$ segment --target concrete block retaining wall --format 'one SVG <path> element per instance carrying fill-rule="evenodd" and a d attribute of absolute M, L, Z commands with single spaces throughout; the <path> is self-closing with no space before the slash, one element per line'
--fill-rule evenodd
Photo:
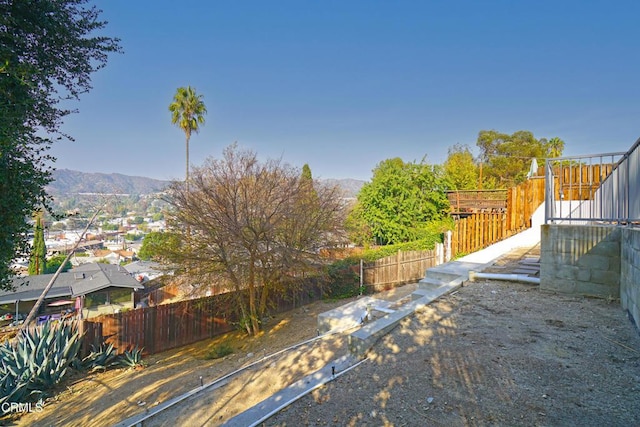
<path fill-rule="evenodd" d="M 628 311 L 634 319 L 636 326 L 640 328 L 640 229 L 623 229 L 622 233 L 621 268 L 620 295 L 622 307 Z"/>
<path fill-rule="evenodd" d="M 636 325 L 640 328 L 640 229 L 610 226 L 592 225 L 564 225 L 549 224 L 541 226 L 541 257 L 540 288 L 546 290 L 589 296 L 595 296 L 607 298 L 620 298 L 622 307 L 630 313 Z"/>
<path fill-rule="evenodd" d="M 540 288 L 551 291 L 592 296 L 616 298 L 620 295 L 621 249 L 621 228 L 612 226 L 584 225 L 552 225 L 546 224 L 541 227 L 541 257 Z"/>

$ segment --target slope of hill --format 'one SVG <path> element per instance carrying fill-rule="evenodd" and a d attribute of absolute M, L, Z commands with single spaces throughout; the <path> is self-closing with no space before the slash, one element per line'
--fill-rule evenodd
<path fill-rule="evenodd" d="M 144 177 L 123 175 L 115 173 L 110 174 L 100 173 L 88 173 L 64 169 L 53 171 L 53 176 L 54 180 L 48 185 L 47 190 L 51 195 L 69 195 L 83 193 L 126 194 L 148 194 L 161 191 L 167 187 L 169 182 Z"/>
<path fill-rule="evenodd" d="M 351 197 L 355 198 L 366 181 L 364 181 L 353 179 L 321 179 L 320 181 L 331 186 L 336 185 L 342 189 L 346 197 Z"/>
<path fill-rule="evenodd" d="M 160 192 L 168 186 L 170 182 L 150 178 L 113 173 L 109 174 L 103 173 L 89 173 L 64 169 L 60 169 L 53 172 L 54 181 L 49 184 L 47 191 L 54 196 L 68 196 L 83 193 L 122 194 L 140 195 Z M 338 185 L 344 192 L 346 197 L 355 197 L 364 183 L 364 181 L 352 179 L 324 179 L 320 181 L 329 185 Z"/>

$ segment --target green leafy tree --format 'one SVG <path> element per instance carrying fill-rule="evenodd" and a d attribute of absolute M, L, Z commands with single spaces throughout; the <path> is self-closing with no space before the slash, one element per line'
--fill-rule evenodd
<path fill-rule="evenodd" d="M 302 192 L 308 194 L 310 204 L 317 201 L 318 194 L 315 189 L 315 185 L 311 170 L 308 164 L 304 164 L 302 168 L 300 179 L 300 184 L 302 188 Z"/>
<path fill-rule="evenodd" d="M 448 156 L 443 165 L 445 177 L 447 184 L 449 190 L 470 190 L 477 189 L 479 184 L 479 173 L 478 166 L 470 149 L 467 145 L 456 144 L 448 150 Z"/>
<path fill-rule="evenodd" d="M 46 195 L 45 186 L 51 181 L 50 156 L 46 152 L 56 138 L 66 137 L 58 132 L 64 117 L 71 113 L 71 109 L 60 107 L 60 99 L 78 99 L 81 94 L 91 89 L 91 74 L 106 65 L 108 54 L 120 50 L 117 39 L 93 34 L 105 27 L 106 22 L 99 20 L 100 10 L 87 6 L 85 0 L 34 0 L 30 1 L 0 1 L 0 207 L 0 287 L 7 288 L 12 273 L 9 267 L 13 258 L 30 254 L 26 236 L 29 226 L 25 220 L 33 211 L 50 205 L 50 198 Z"/>
<path fill-rule="evenodd" d="M 34 237 L 31 255 L 28 270 L 28 275 L 36 275 L 43 274 L 45 271 L 47 266 L 46 257 L 46 248 L 44 236 L 44 229 L 42 223 L 42 213 L 36 215 L 36 220 L 34 230 Z"/>
<path fill-rule="evenodd" d="M 197 95 L 194 88 L 189 86 L 178 88 L 172 102 L 169 106 L 169 110 L 171 113 L 171 123 L 179 127 L 185 134 L 186 142 L 186 173 L 185 182 L 189 182 L 189 144 L 192 133 L 198 133 L 201 124 L 202 125 L 206 122 L 204 117 L 207 112 L 202 95 Z"/>
<path fill-rule="evenodd" d="M 170 258 L 174 253 L 178 251 L 180 244 L 180 234 L 169 232 L 151 232 L 145 235 L 138 256 L 141 260 L 153 260 L 162 262 Z"/>
<path fill-rule="evenodd" d="M 81 229 L 85 227 L 88 223 L 88 219 L 84 218 L 74 217 L 70 217 L 65 221 L 67 221 L 67 225 L 68 229 Z"/>
<path fill-rule="evenodd" d="M 127 221 L 129 225 L 138 225 L 143 223 L 144 222 L 144 218 L 140 216 L 136 216 L 132 219 L 128 219 Z"/>
<path fill-rule="evenodd" d="M 116 224 L 106 223 L 105 223 L 101 226 L 104 231 L 115 231 L 119 230 L 120 226 Z"/>
<path fill-rule="evenodd" d="M 47 261 L 46 270 L 45 268 L 44 274 L 52 274 L 56 272 L 59 267 L 66 259 L 66 255 L 58 254 L 60 255 L 55 255 L 48 260 Z M 68 261 L 67 261 L 62 270 L 62 272 L 66 272 L 72 268 L 72 264 Z"/>
<path fill-rule="evenodd" d="M 66 229 L 66 225 L 63 222 L 59 221 L 51 224 L 49 228 L 52 231 L 61 231 Z"/>
<path fill-rule="evenodd" d="M 356 201 L 350 208 L 345 221 L 345 227 L 349 240 L 356 245 L 367 247 L 373 243 L 374 243 L 374 238 L 368 223 L 365 219 L 363 207 L 360 202 Z"/>
<path fill-rule="evenodd" d="M 126 241 L 135 241 L 140 240 L 143 238 L 143 234 L 127 233 L 124 237 Z"/>
<path fill-rule="evenodd" d="M 519 131 L 510 135 L 491 130 L 484 130 L 479 132 L 477 144 L 481 151 L 480 158 L 484 165 L 483 172 L 483 182 L 487 188 L 506 188 L 519 184 L 526 179 L 532 160 L 536 159 L 539 164 L 543 164 L 545 158 L 560 156 L 564 147 L 564 142 L 558 138 L 553 138 L 551 143 L 544 138 L 536 139 L 531 131 Z"/>
<path fill-rule="evenodd" d="M 353 215 L 362 215 L 361 219 L 351 218 L 352 223 L 364 223 L 370 230 L 372 236 L 378 244 L 390 244 L 406 242 L 422 238 L 425 228 L 430 222 L 440 220 L 448 209 L 448 202 L 444 192 L 446 188 L 442 166 L 427 164 L 424 160 L 419 163 L 406 163 L 398 157 L 380 162 L 373 171 L 373 179 L 364 185 L 358 195 L 358 203 L 362 206 L 352 212 Z"/>

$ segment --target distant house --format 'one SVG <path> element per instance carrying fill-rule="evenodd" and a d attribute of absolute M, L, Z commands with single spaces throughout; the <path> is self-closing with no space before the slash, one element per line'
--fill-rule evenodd
<path fill-rule="evenodd" d="M 149 261 L 136 261 L 129 264 L 123 266 L 138 282 L 142 283 L 158 278 L 164 274 L 161 265 L 155 262 Z"/>
<path fill-rule="evenodd" d="M 135 254 L 134 251 L 121 249 L 122 250 L 117 250 L 113 251 L 114 253 L 118 255 L 118 263 L 123 262 L 132 262 L 133 259 Z"/>
<path fill-rule="evenodd" d="M 152 261 L 141 261 L 141 260 L 122 266 L 138 281 L 144 285 L 144 289 L 136 293 L 136 307 L 143 307 L 146 305 L 156 305 L 173 299 L 180 293 L 172 277 L 174 272 L 165 270 L 160 264 Z"/>
<path fill-rule="evenodd" d="M 136 254 L 133 251 L 120 249 L 115 250 L 105 249 L 96 249 L 86 253 L 87 256 L 80 256 L 72 258 L 72 264 L 75 265 L 89 264 L 97 262 L 113 264 L 119 264 L 123 262 L 131 262 Z"/>
<path fill-rule="evenodd" d="M 164 220 L 159 220 L 161 221 L 148 222 L 147 226 L 149 231 L 154 232 L 158 232 L 165 231 L 166 229 L 166 224 Z"/>
<path fill-rule="evenodd" d="M 103 314 L 110 314 L 126 309 L 134 308 L 134 291 L 144 288 L 132 275 L 123 268 L 116 265 L 91 263 L 82 265 L 65 273 L 61 273 L 48 293 L 45 300 L 40 309 L 38 315 L 43 316 L 58 315 L 82 310 L 82 318 L 88 318 Z M 0 313 L 17 313 L 25 315 L 30 311 L 53 275 L 47 274 L 15 278 L 13 282 L 15 291 L 0 291 Z"/>

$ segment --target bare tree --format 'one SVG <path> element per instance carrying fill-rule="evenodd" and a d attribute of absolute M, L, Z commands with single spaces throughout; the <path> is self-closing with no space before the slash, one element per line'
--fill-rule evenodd
<path fill-rule="evenodd" d="M 270 296 L 275 292 L 284 292 L 287 288 L 287 277 L 318 266 L 320 248 L 332 245 L 342 234 L 344 207 L 338 187 L 323 187 L 301 178 L 300 171 L 277 160 L 259 161 L 255 153 L 250 151 L 240 151 L 235 144 L 226 149 L 222 159 L 208 159 L 202 167 L 192 169 L 188 191 L 183 183 L 174 183 L 169 201 L 174 207 L 175 221 L 191 229 L 191 235 L 174 258 L 189 276 L 198 280 L 214 277 L 221 277 L 227 280 L 237 292 L 235 303 L 248 334 L 256 334 L 260 328 L 259 319 L 265 314 Z"/>

